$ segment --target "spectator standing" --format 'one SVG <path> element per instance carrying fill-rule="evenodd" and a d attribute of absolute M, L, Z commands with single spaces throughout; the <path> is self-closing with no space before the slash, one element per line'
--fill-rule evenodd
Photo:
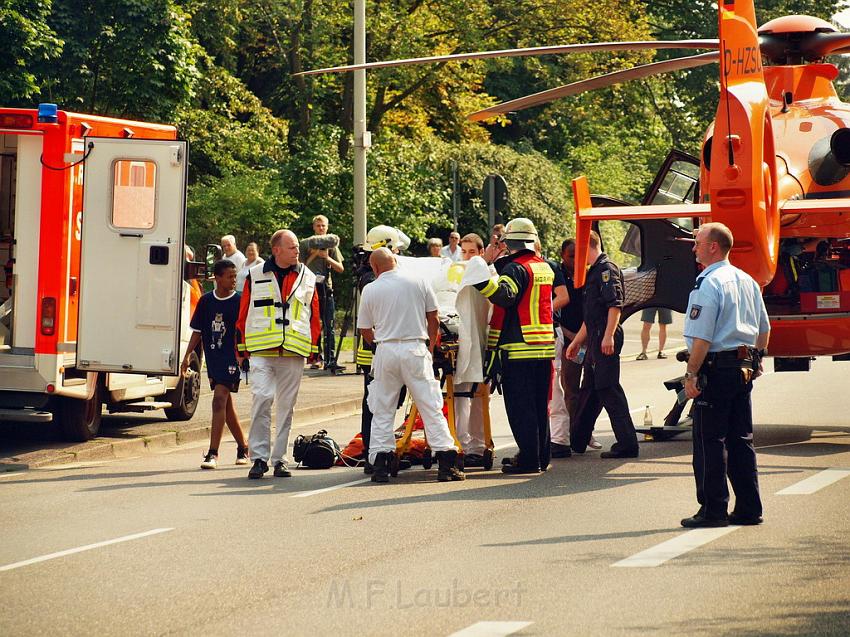
<path fill-rule="evenodd" d="M 335 343 L 334 326 L 335 304 L 333 289 L 333 273 L 341 274 L 344 270 L 343 257 L 338 247 L 327 249 L 310 248 L 306 240 L 300 243 L 300 260 L 317 276 L 317 289 L 320 306 L 320 314 L 322 326 L 322 333 L 320 350 L 326 370 L 335 371 L 339 368 L 335 359 Z M 316 215 L 312 221 L 314 235 L 323 236 L 328 234 L 329 223 L 327 218 L 323 215 Z M 314 362 L 312 368 L 319 368 L 318 362 Z"/>
<path fill-rule="evenodd" d="M 251 242 L 246 247 L 245 255 L 246 259 L 241 269 L 238 270 L 237 277 L 237 285 L 236 289 L 240 290 L 244 289 L 244 284 L 245 280 L 248 276 L 250 268 L 256 265 L 264 263 L 264 261 L 259 255 L 258 247 L 255 242 Z"/>
<path fill-rule="evenodd" d="M 486 262 L 492 264 L 498 259 L 508 254 L 508 250 L 503 237 L 506 227 L 502 224 L 495 224 L 491 230 L 490 241 L 486 248 L 483 256 Z"/>
<path fill-rule="evenodd" d="M 450 259 L 454 262 L 462 261 L 462 253 L 460 245 L 460 236 L 458 232 L 452 231 L 449 235 L 449 245 L 441 248 L 441 255 Z"/>
<path fill-rule="evenodd" d="M 437 238 L 432 238 L 428 240 L 427 245 L 428 252 L 430 257 L 434 257 L 439 258 L 443 256 L 442 253 L 443 244 L 441 239 Z"/>
<path fill-rule="evenodd" d="M 221 247 L 225 258 L 230 261 L 236 268 L 237 272 L 241 269 L 246 259 L 245 255 L 237 249 L 236 240 L 233 235 L 226 235 L 221 238 Z"/>
<path fill-rule="evenodd" d="M 274 477 L 291 477 L 286 462 L 293 410 L 300 386 L 305 358 L 316 351 L 320 332 L 319 307 L 315 276 L 311 270 L 298 262 L 299 246 L 297 236 L 289 230 L 277 230 L 270 240 L 272 258 L 251 268 L 242 296 L 237 327 L 239 331 L 238 356 L 251 355 L 252 422 L 249 437 L 250 452 L 254 463 L 247 477 L 261 479 L 269 469 L 268 462 L 274 463 Z M 271 450 L 271 414 L 273 403 L 276 403 L 276 440 Z"/>
<path fill-rule="evenodd" d="M 248 464 L 248 447 L 230 394 L 237 392 L 240 384 L 240 371 L 236 356 L 236 326 L 240 304 L 240 295 L 236 290 L 236 268 L 229 260 L 220 260 L 214 264 L 215 289 L 201 296 L 193 313 L 190 324 L 192 332 L 180 372 L 185 376 L 188 371 L 190 354 L 202 343 L 211 390 L 213 391 L 211 432 L 209 449 L 201 465 L 201 469 L 216 469 L 223 428 L 226 423 L 237 444 L 236 465 Z"/>
<path fill-rule="evenodd" d="M 647 308 L 642 311 L 641 317 L 642 325 L 641 338 L 642 350 L 635 360 L 648 360 L 647 351 L 650 340 L 651 327 L 655 321 L 656 313 L 658 317 L 659 331 L 659 343 L 657 357 L 659 359 L 666 359 L 667 355 L 663 351 L 666 343 L 667 333 L 667 325 L 672 324 L 672 313 L 670 309 L 664 308 Z"/>

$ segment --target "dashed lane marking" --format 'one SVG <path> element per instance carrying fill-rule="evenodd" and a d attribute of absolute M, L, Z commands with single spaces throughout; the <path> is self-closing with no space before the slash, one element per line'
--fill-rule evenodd
<path fill-rule="evenodd" d="M 7 571 L 57 558 L 82 552 L 114 544 L 125 542 L 174 530 L 173 528 L 159 528 L 143 532 L 121 537 L 61 551 L 17 562 L 0 567 L 0 572 Z"/>
<path fill-rule="evenodd" d="M 451 634 L 449 637 L 504 637 L 515 633 L 533 624 L 533 622 L 523 621 L 481 621 L 461 630 Z"/>
<path fill-rule="evenodd" d="M 737 525 L 727 527 L 694 529 L 680 535 L 613 564 L 612 567 L 655 567 L 715 540 L 739 528 Z"/>
<path fill-rule="evenodd" d="M 810 495 L 850 475 L 850 470 L 844 469 L 827 469 L 781 490 L 776 495 Z"/>
<path fill-rule="evenodd" d="M 354 485 L 372 481 L 371 478 L 363 478 L 357 480 L 339 484 L 315 490 L 300 492 L 292 495 L 293 498 L 301 498 L 328 492 Z"/>

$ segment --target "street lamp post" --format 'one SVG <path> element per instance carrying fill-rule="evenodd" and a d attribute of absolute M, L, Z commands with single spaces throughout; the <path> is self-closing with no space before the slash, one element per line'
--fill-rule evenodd
<path fill-rule="evenodd" d="M 354 176 L 353 227 L 353 245 L 361 245 L 365 243 L 366 237 L 367 202 L 367 153 L 371 143 L 371 134 L 366 128 L 366 70 L 354 70 L 354 120 L 353 124 L 354 146 Z M 363 64 L 366 60 L 366 27 L 365 8 L 366 0 L 354 0 L 354 64 Z"/>

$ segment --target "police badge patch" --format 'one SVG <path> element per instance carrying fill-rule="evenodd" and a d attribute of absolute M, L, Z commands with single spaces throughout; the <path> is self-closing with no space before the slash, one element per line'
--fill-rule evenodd
<path fill-rule="evenodd" d="M 703 306 L 697 305 L 692 305 L 689 316 L 691 320 L 695 320 L 699 318 Z"/>
<path fill-rule="evenodd" d="M 605 270 L 601 274 L 601 279 L 603 283 L 607 283 L 610 279 L 610 271 Z"/>

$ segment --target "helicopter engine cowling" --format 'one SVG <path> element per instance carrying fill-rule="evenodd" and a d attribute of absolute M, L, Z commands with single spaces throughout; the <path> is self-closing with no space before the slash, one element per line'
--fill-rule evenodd
<path fill-rule="evenodd" d="M 808 161 L 809 172 L 816 183 L 822 186 L 831 186 L 837 184 L 850 174 L 850 128 L 838 128 L 829 138 L 825 137 L 814 144 L 809 154 Z"/>

